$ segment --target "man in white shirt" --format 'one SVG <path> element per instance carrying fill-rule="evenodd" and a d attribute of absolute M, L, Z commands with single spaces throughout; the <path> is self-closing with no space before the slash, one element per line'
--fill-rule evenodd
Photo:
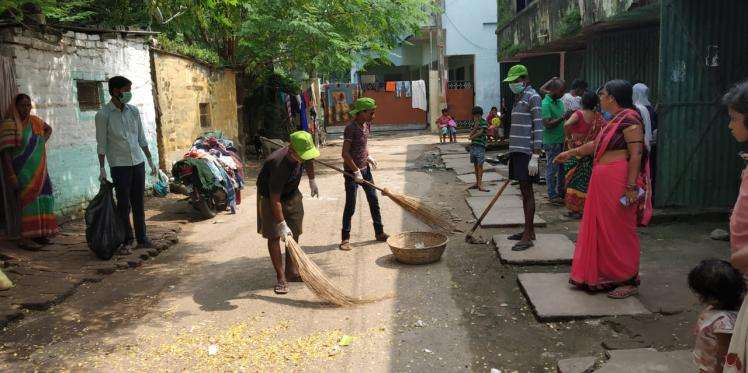
<path fill-rule="evenodd" d="M 578 79 L 572 81 L 570 91 L 564 94 L 561 99 L 564 105 L 566 115 L 563 118 L 568 119 L 573 112 L 577 110 L 581 109 L 581 98 L 584 94 L 587 89 L 588 85 L 585 81 Z"/>
<path fill-rule="evenodd" d="M 121 255 L 128 255 L 137 242 L 139 248 L 151 248 L 152 244 L 147 237 L 144 213 L 145 161 L 147 161 L 152 175 L 156 175 L 157 169 L 153 163 L 144 132 L 139 110 L 135 106 L 128 104 L 132 97 L 131 88 L 132 82 L 125 77 L 115 76 L 108 80 L 108 86 L 111 99 L 95 116 L 97 148 L 100 168 L 100 181 L 106 181 L 107 175 L 104 162 L 108 160 L 111 175 L 116 193 L 118 214 L 124 225 L 126 235 L 125 243 L 120 251 Z M 130 222 L 130 210 L 132 209 L 135 237 Z"/>

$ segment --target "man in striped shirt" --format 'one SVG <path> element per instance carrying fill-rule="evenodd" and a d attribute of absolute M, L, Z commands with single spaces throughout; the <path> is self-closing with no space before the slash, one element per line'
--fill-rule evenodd
<path fill-rule="evenodd" d="M 543 123 L 541 105 L 541 97 L 530 85 L 527 68 L 523 65 L 516 65 L 509 69 L 508 75 L 504 82 L 509 83 L 509 88 L 515 95 L 515 100 L 511 118 L 509 153 L 509 178 L 518 181 L 521 189 L 525 222 L 523 231 L 509 236 L 509 239 L 519 241 L 512 247 L 513 251 L 522 251 L 534 246 L 535 235 L 534 228 L 535 203 L 533 189 L 533 184 L 538 173 L 538 160 L 543 142 Z"/>

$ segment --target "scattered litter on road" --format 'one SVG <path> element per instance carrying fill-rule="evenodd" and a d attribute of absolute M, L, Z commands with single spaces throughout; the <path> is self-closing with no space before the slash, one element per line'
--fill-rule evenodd
<path fill-rule="evenodd" d="M 208 354 L 209 356 L 213 356 L 217 355 L 219 349 L 217 344 L 210 344 L 208 348 Z"/>
<path fill-rule="evenodd" d="M 711 232 L 710 237 L 712 240 L 723 241 L 728 241 L 730 240 L 730 236 L 728 232 L 722 229 L 716 229 Z"/>
<path fill-rule="evenodd" d="M 340 339 L 338 343 L 341 346 L 348 346 L 352 343 L 353 339 L 354 338 L 348 335 L 343 335 Z"/>
<path fill-rule="evenodd" d="M 433 353 L 430 349 L 424 349 L 423 351 L 430 354 L 434 354 Z"/>
<path fill-rule="evenodd" d="M 421 320 L 417 320 L 415 324 L 416 327 L 422 327 L 426 326 L 425 322 Z"/>

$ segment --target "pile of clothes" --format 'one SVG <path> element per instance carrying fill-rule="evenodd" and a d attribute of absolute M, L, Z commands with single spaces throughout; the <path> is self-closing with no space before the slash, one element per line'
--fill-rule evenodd
<path fill-rule="evenodd" d="M 244 186 L 243 164 L 232 141 L 224 138 L 221 133 L 209 132 L 197 138 L 188 152 L 184 155 L 183 159 L 175 163 L 172 169 L 172 175 L 183 175 L 187 169 L 197 173 L 197 177 L 193 179 L 196 187 L 203 195 L 209 196 L 219 187 L 226 192 L 229 208 L 232 214 L 236 212 L 236 206 L 241 203 L 241 191 Z"/>

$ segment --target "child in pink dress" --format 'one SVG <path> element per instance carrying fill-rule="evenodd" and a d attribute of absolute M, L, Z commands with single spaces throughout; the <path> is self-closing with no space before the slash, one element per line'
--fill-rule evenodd
<path fill-rule="evenodd" d="M 701 373 L 722 373 L 730 341 L 735 325 L 737 317 L 737 311 L 742 303 L 746 288 L 741 273 L 726 261 L 713 259 L 701 261 L 689 274 L 688 279 L 689 286 L 693 292 L 697 294 L 702 302 L 707 306 L 699 316 L 695 330 L 695 341 L 693 353 L 694 362 Z"/>

